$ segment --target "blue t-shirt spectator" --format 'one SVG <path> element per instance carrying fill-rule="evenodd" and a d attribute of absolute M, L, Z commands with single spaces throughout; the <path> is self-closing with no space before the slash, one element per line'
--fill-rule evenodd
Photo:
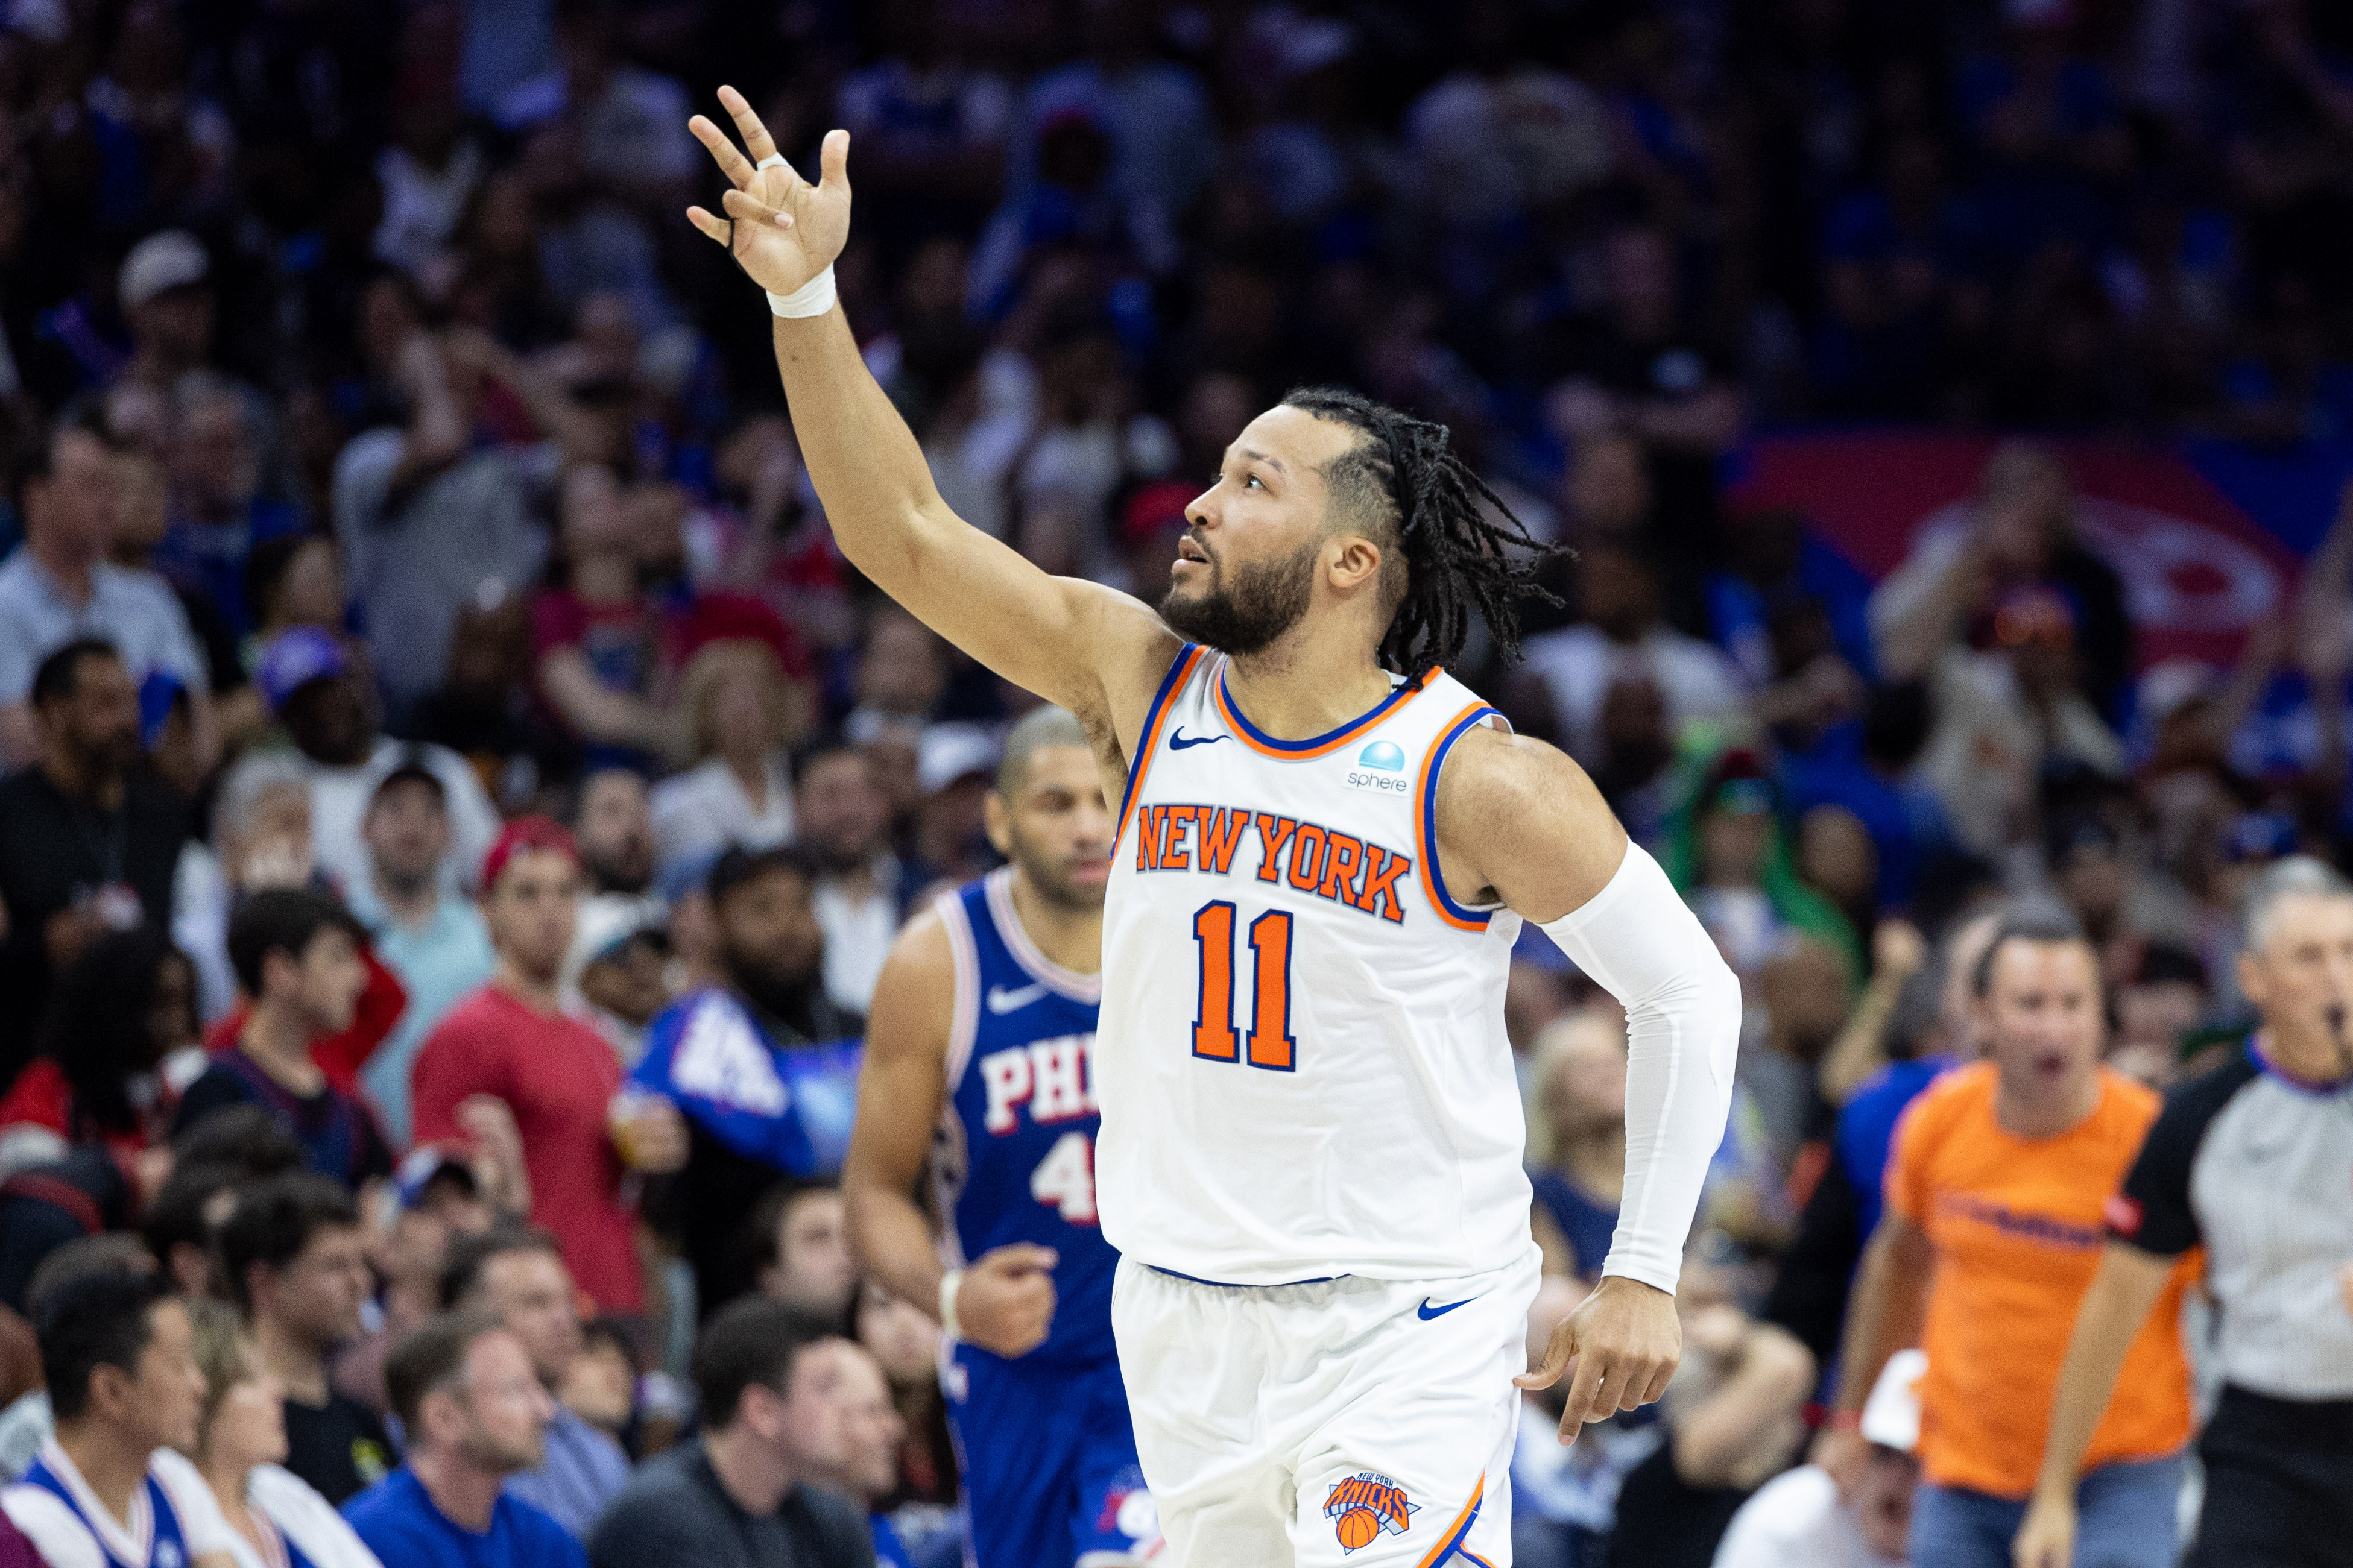
<path fill-rule="evenodd" d="M 1859 1233 L 1867 1241 L 1880 1219 L 1883 1200 L 1883 1180 L 1895 1126 L 1906 1106 L 1940 1073 L 1956 1065 L 1951 1058 L 1936 1057 L 1918 1060 L 1893 1062 L 1862 1084 L 1838 1114 L 1835 1135 L 1835 1149 L 1859 1199 Z"/>
<path fill-rule="evenodd" d="M 1570 1247 L 1577 1274 L 1598 1279 L 1609 1251 L 1618 1219 L 1618 1205 L 1599 1202 L 1579 1190 L 1558 1170 L 1544 1166 L 1529 1173 L 1535 1200 L 1558 1228 Z"/>
<path fill-rule="evenodd" d="M 408 1568 L 586 1568 L 584 1550 L 553 1516 L 507 1493 L 496 1501 L 487 1532 L 469 1531 L 442 1514 L 415 1474 L 405 1466 L 346 1504 L 343 1512 L 356 1532 L 383 1563 Z"/>

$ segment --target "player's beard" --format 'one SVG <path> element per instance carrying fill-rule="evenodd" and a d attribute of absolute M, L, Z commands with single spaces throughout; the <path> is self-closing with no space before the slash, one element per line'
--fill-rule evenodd
<path fill-rule="evenodd" d="M 1105 901 L 1106 883 L 1082 884 L 1072 880 L 1070 872 L 1073 858 L 1059 858 L 1030 843 L 1016 823 L 1008 823 L 1009 856 L 1041 899 L 1059 909 L 1084 913 L 1101 911 Z"/>
<path fill-rule="evenodd" d="M 1321 540 L 1309 542 L 1289 556 L 1272 562 L 1234 566 L 1229 584 L 1223 564 L 1211 564 L 1212 583 L 1207 590 L 1189 595 L 1173 583 L 1156 608 L 1165 623 L 1180 637 L 1239 658 L 1262 652 L 1295 626 L 1308 609 Z"/>

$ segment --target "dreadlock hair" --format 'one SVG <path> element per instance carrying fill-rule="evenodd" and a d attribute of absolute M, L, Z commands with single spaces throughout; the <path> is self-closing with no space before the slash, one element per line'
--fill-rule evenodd
<path fill-rule="evenodd" d="M 1472 611 L 1482 617 L 1506 662 L 1518 659 L 1520 600 L 1529 595 L 1557 605 L 1560 601 L 1537 581 L 1537 570 L 1550 559 L 1573 552 L 1538 542 L 1488 485 L 1449 448 L 1450 433 L 1445 426 L 1415 418 L 1345 388 L 1295 387 L 1282 404 L 1361 431 L 1366 438 L 1326 466 L 1324 475 L 1335 501 L 1359 516 L 1378 521 L 1391 535 L 1382 574 L 1385 596 L 1393 595 L 1396 606 L 1377 650 L 1381 662 L 1414 679 L 1459 658 L 1468 637 Z M 1481 501 L 1491 504 L 1504 521 L 1491 521 Z"/>

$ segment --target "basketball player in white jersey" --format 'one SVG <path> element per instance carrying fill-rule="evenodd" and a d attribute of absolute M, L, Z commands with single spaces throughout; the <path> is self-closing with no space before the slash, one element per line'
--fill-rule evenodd
<path fill-rule="evenodd" d="M 1527 1387 L 1572 1377 L 1562 1432 L 1657 1397 L 1680 1353 L 1673 1293 L 1683 1244 L 1728 1108 L 1738 1028 L 1737 984 L 1653 860 L 1628 839 L 1580 769 L 1552 748 L 1518 739 L 1438 666 L 1460 651 L 1474 611 L 1510 651 L 1525 537 L 1482 514 L 1484 488 L 1446 449 L 1446 432 L 1345 393 L 1297 393 L 1250 423 L 1188 515 L 1170 591 L 1157 609 L 1092 583 L 1053 578 L 947 510 L 913 438 L 867 371 L 835 300 L 831 267 L 849 233 L 848 133 L 827 136 L 818 184 L 797 175 L 739 93 L 721 89 L 744 149 L 702 116 L 690 122 L 734 188 L 689 218 L 769 293 L 775 351 L 806 460 L 841 550 L 887 594 L 998 674 L 1071 710 L 1085 726 L 1119 814 L 1105 910 L 1096 1085 L 1102 1117 L 1096 1193 L 1103 1236 L 1121 1252 L 1112 1317 L 1142 1459 L 1174 1561 L 1196 1568 L 1288 1563 L 1412 1568 L 1509 1562 L 1507 1479 L 1526 1311 L 1538 1280 L 1514 1077 L 1501 1016 L 1510 947 L 1524 921 L 1535 922 L 1629 1009 L 1629 1163 L 1620 1226 L 1598 1289 L 1557 1330 Z"/>

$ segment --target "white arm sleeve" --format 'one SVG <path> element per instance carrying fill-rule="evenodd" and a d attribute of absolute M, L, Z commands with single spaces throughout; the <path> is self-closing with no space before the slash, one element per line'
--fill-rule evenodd
<path fill-rule="evenodd" d="M 1613 1243 L 1602 1270 L 1673 1293 L 1709 1164 L 1723 1138 L 1731 1104 L 1741 1018 L 1740 985 L 1704 928 L 1649 853 L 1630 840 L 1623 861 L 1606 887 L 1586 904 L 1542 928 L 1577 965 L 1625 1005 L 1628 1019 L 1627 1152 L 1624 1191 Z"/>

